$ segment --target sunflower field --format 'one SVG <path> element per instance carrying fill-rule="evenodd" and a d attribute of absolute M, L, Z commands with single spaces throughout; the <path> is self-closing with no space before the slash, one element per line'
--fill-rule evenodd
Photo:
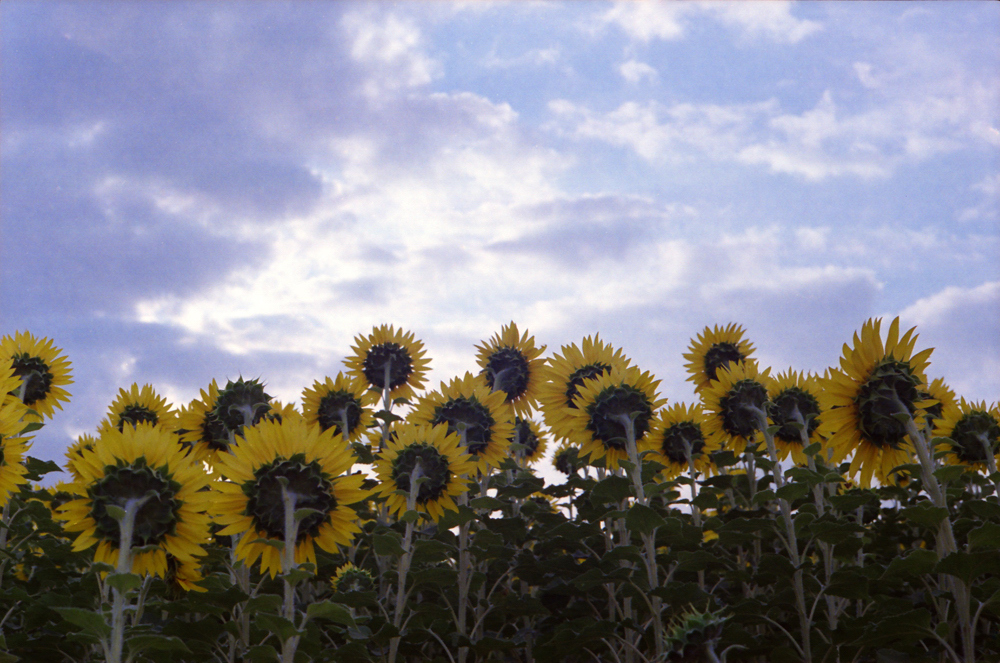
<path fill-rule="evenodd" d="M 301 403 L 280 403 L 260 380 L 213 381 L 187 406 L 173 407 L 149 385 L 122 388 L 101 423 L 69 448 L 63 466 L 28 456 L 31 441 L 69 398 L 70 362 L 50 340 L 20 331 L 0 341 L 0 662 L 429 661 L 649 662 L 794 661 L 817 662 L 1000 661 L 1000 411 L 996 404 L 969 402 L 926 374 L 932 351 L 918 347 L 915 330 L 869 319 L 845 346 L 839 364 L 820 375 L 760 366 L 739 324 L 703 329 L 683 357 L 694 390 L 689 403 L 669 403 L 658 395 L 659 381 L 595 334 L 549 355 L 512 322 L 476 348 L 477 370 L 425 389 L 430 360 L 413 333 L 383 325 L 357 337 L 342 372 L 303 389 Z M 549 457 L 563 481 L 548 484 L 536 468 Z M 43 475 L 61 470 L 73 479 L 53 485 Z"/>

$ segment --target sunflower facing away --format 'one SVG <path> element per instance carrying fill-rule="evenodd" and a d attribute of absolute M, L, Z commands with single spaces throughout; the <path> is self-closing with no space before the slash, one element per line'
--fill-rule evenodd
<path fill-rule="evenodd" d="M 12 494 L 18 490 L 18 485 L 28 483 L 24 476 L 27 471 L 22 462 L 29 445 L 27 438 L 21 436 L 21 432 L 24 428 L 27 406 L 9 392 L 20 390 L 21 380 L 14 372 L 14 368 L 9 364 L 0 364 L 0 507 L 6 505 Z"/>
<path fill-rule="evenodd" d="M 491 390 L 482 377 L 467 372 L 463 378 L 455 378 L 449 384 L 442 383 L 440 391 L 431 392 L 422 397 L 409 416 L 409 421 L 418 425 L 430 425 L 447 424 L 449 433 L 457 434 L 466 453 L 473 457 L 479 472 L 484 474 L 497 467 L 510 451 L 510 441 L 513 434 L 512 410 L 505 400 L 504 392 Z"/>
<path fill-rule="evenodd" d="M 367 592 L 374 591 L 376 588 L 372 574 L 366 570 L 358 567 L 349 562 L 338 568 L 334 576 L 331 580 L 331 585 L 335 592 L 344 594 L 355 592 Z"/>
<path fill-rule="evenodd" d="M 958 404 L 950 403 L 945 408 L 942 417 L 938 419 L 934 434 L 938 439 L 937 450 L 945 452 L 944 462 L 955 465 L 966 465 L 982 471 L 991 469 L 986 449 L 989 449 L 995 467 L 997 457 L 1000 456 L 1000 408 L 995 404 L 988 408 L 985 402 L 969 403 L 963 397 Z"/>
<path fill-rule="evenodd" d="M 69 401 L 69 394 L 63 387 L 72 383 L 70 368 L 70 363 L 58 348 L 54 347 L 52 341 L 46 338 L 36 338 L 28 332 L 17 332 L 13 337 L 5 336 L 0 339 L 0 365 L 10 362 L 14 370 L 14 374 L 22 380 L 18 393 L 23 390 L 23 401 L 26 406 L 38 413 L 39 417 L 35 417 L 29 413 L 29 420 L 39 420 L 39 418 L 50 418 L 54 415 L 54 408 L 62 408 L 61 403 Z"/>
<path fill-rule="evenodd" d="M 315 543 L 328 552 L 338 552 L 338 545 L 348 545 L 360 531 L 357 512 L 350 506 L 364 501 L 370 493 L 363 489 L 364 474 L 347 474 L 353 464 L 355 456 L 340 435 L 307 424 L 303 418 L 287 418 L 280 421 L 266 421 L 244 429 L 244 437 L 230 448 L 230 453 L 218 455 L 218 468 L 225 481 L 216 482 L 215 489 L 220 493 L 214 499 L 216 521 L 224 526 L 219 536 L 241 535 L 235 550 L 236 556 L 251 567 L 260 558 L 262 573 L 267 572 L 273 578 L 282 568 L 280 548 L 265 542 L 284 543 L 285 506 L 283 488 L 294 504 L 294 510 L 308 509 L 315 510 L 300 521 L 295 546 L 295 562 L 316 564 Z"/>
<path fill-rule="evenodd" d="M 514 428 L 514 434 L 511 441 L 516 440 L 521 449 L 515 450 L 514 454 L 528 464 L 535 463 L 543 458 L 547 447 L 547 443 L 539 425 L 534 420 L 515 417 Z"/>
<path fill-rule="evenodd" d="M 717 379 L 717 370 L 732 363 L 741 363 L 751 357 L 754 351 L 753 345 L 744 339 L 744 329 L 739 325 L 732 323 L 721 329 L 717 324 L 714 328 L 707 327 L 691 343 L 689 350 L 683 357 L 688 360 L 686 367 L 689 374 L 688 380 L 694 382 L 696 392 L 700 392 L 709 386 L 712 381 Z"/>
<path fill-rule="evenodd" d="M 184 563 L 193 563 L 206 552 L 202 548 L 209 540 L 210 517 L 206 512 L 209 506 L 208 477 L 200 465 L 184 452 L 173 433 L 148 424 L 140 424 L 136 427 L 127 426 L 121 431 L 111 428 L 104 431 L 93 449 L 83 451 L 75 467 L 81 476 L 71 486 L 77 498 L 59 507 L 58 512 L 68 532 L 80 532 L 73 546 L 74 551 L 81 551 L 97 544 L 95 562 L 117 565 L 121 532 L 118 521 L 108 511 L 109 506 L 125 509 L 130 500 L 144 500 L 136 513 L 131 546 L 142 549 L 133 557 L 132 573 L 166 577 L 168 569 L 167 554 Z"/>
<path fill-rule="evenodd" d="M 855 332 L 853 348 L 845 344 L 840 362 L 842 370 L 831 370 L 829 378 L 824 382 L 820 401 L 824 413 L 820 433 L 830 436 L 829 444 L 833 447 L 837 457 L 844 458 L 853 451 L 850 472 L 853 476 L 860 472 L 860 486 L 869 488 L 873 475 L 880 483 L 895 482 L 892 469 L 910 462 L 912 446 L 904 424 L 895 415 L 908 414 L 918 422 L 925 416 L 925 408 L 934 405 L 934 401 L 926 398 L 927 391 L 925 373 L 932 348 L 913 354 L 916 337 L 913 328 L 899 336 L 899 318 L 891 322 L 884 344 L 881 337 L 881 319 L 870 319 L 863 324 L 860 337 Z"/>
<path fill-rule="evenodd" d="M 576 407 L 573 402 L 581 387 L 586 381 L 607 373 L 618 367 L 627 368 L 630 362 L 619 349 L 614 348 L 600 340 L 599 335 L 584 337 L 580 346 L 573 344 L 563 346 L 560 354 L 556 354 L 549 362 L 544 380 L 539 390 L 538 398 L 545 423 L 558 439 L 567 439 L 567 425 L 572 419 L 572 411 Z"/>
<path fill-rule="evenodd" d="M 308 423 L 320 426 L 322 430 L 333 429 L 336 434 L 341 434 L 349 441 L 358 441 L 373 422 L 371 407 L 377 403 L 377 395 L 368 389 L 367 383 L 363 378 L 346 376 L 339 372 L 334 381 L 329 376 L 322 382 L 316 380 L 312 387 L 304 390 L 302 395 L 303 407 L 303 415 Z"/>
<path fill-rule="evenodd" d="M 262 383 L 256 379 L 244 381 L 241 376 L 236 382 L 228 381 L 225 388 L 220 389 L 214 378 L 206 390 L 201 390 L 201 397 L 193 401 L 179 413 L 177 425 L 181 435 L 182 442 L 193 445 L 194 454 L 199 459 L 214 465 L 216 457 L 242 436 L 245 425 L 255 425 L 263 420 L 273 419 L 275 414 L 270 397 L 265 391 Z"/>
<path fill-rule="evenodd" d="M 771 421 L 780 428 L 774 433 L 774 439 L 779 458 L 783 460 L 791 455 L 796 466 L 804 466 L 809 463 L 803 451 L 806 445 L 823 442 L 823 438 L 819 433 L 820 418 L 821 411 L 819 403 L 821 389 L 817 376 L 810 374 L 804 374 L 791 369 L 774 377 L 769 381 L 768 388 L 769 400 L 768 411 Z"/>
<path fill-rule="evenodd" d="M 476 471 L 475 461 L 460 447 L 459 435 L 448 432 L 448 426 L 444 424 L 432 426 L 405 423 L 394 427 L 395 437 L 389 441 L 374 466 L 379 482 L 378 493 L 385 499 L 388 510 L 400 516 L 407 511 L 407 495 L 411 488 L 411 477 L 427 479 L 417 486 L 416 507 L 437 523 L 444 514 L 445 509 L 458 511 L 455 498 L 469 490 L 469 479 Z"/>
<path fill-rule="evenodd" d="M 520 335 L 516 324 L 512 322 L 505 326 L 486 343 L 475 346 L 478 351 L 477 360 L 482 369 L 482 374 L 489 388 L 495 391 L 503 391 L 506 395 L 506 402 L 512 406 L 517 416 L 525 416 L 536 406 L 540 388 L 544 381 L 543 368 L 546 362 L 541 356 L 546 347 L 535 348 L 534 337 L 529 337 L 527 331 Z"/>
<path fill-rule="evenodd" d="M 640 454 L 651 447 L 652 441 L 648 434 L 656 411 L 666 400 L 658 399 L 656 393 L 659 383 L 649 372 L 642 372 L 636 367 L 619 367 L 610 372 L 596 377 L 582 384 L 574 401 L 575 408 L 566 431 L 570 441 L 580 446 L 580 456 L 587 454 L 591 463 L 603 458 L 606 468 L 617 469 L 621 460 L 627 460 L 626 427 L 623 417 L 633 417 L 634 434 L 637 450 Z"/>
<path fill-rule="evenodd" d="M 704 431 L 706 418 L 699 405 L 689 405 L 678 403 L 662 409 L 654 420 L 650 434 L 651 453 L 647 458 L 664 466 L 663 478 L 670 480 L 690 471 L 689 459 L 693 460 L 695 472 L 709 476 L 714 470 L 711 453 L 716 450 L 708 441 Z"/>
<path fill-rule="evenodd" d="M 105 419 L 99 426 L 99 431 L 108 428 L 116 428 L 120 430 L 127 424 L 134 426 L 140 423 L 149 423 L 172 431 L 176 429 L 176 413 L 164 398 L 158 395 L 151 385 L 145 384 L 140 388 L 135 382 L 128 391 L 120 389 L 118 395 L 109 408 L 109 413 Z"/>
<path fill-rule="evenodd" d="M 416 390 L 423 388 L 424 379 L 430 363 L 425 357 L 425 350 L 422 342 L 415 339 L 413 333 L 395 329 L 391 326 L 374 327 L 369 337 L 357 336 L 352 347 L 354 354 L 344 360 L 351 375 L 362 379 L 375 390 L 383 393 L 387 390 L 390 399 L 403 398 L 412 399 Z"/>
<path fill-rule="evenodd" d="M 748 360 L 719 367 L 716 378 L 700 393 L 707 419 L 704 429 L 711 439 L 714 447 L 731 451 L 737 456 L 741 455 L 749 444 L 753 442 L 761 428 L 759 412 L 767 412 L 768 396 L 769 368 L 761 373 L 755 360 Z"/>

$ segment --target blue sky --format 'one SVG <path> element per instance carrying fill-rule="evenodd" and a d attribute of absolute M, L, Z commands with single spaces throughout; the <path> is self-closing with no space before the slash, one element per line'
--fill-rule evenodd
<path fill-rule="evenodd" d="M 767 367 L 819 371 L 837 363 L 843 345 L 869 316 L 895 317 L 918 327 L 920 347 L 935 347 L 930 371 L 968 399 L 996 401 L 1000 392 L 1000 27 L 1000 3 L 654 3 L 25 2 L 1 3 L 0 313 L 3 333 L 25 330 L 54 339 L 74 364 L 73 400 L 36 439 L 33 455 L 60 460 L 67 443 L 96 427 L 120 387 L 146 383 L 183 406 L 214 378 L 262 377 L 273 395 L 292 402 L 315 380 L 338 373 L 355 337 L 384 322 L 415 332 L 433 361 L 429 387 L 475 368 L 475 347 L 512 320 L 552 351 L 596 332 L 656 375 L 669 402 L 695 400 L 680 357 L 705 325 L 741 323 Z"/>

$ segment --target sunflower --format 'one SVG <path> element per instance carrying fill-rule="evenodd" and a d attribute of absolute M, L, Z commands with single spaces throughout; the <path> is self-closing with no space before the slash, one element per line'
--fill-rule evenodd
<path fill-rule="evenodd" d="M 109 428 L 115 428 L 122 430 L 126 423 L 135 426 L 140 423 L 148 423 L 159 426 L 172 431 L 176 429 L 176 413 L 164 398 L 158 395 L 151 385 L 145 384 L 141 388 L 134 382 L 129 391 L 120 388 L 118 395 L 109 408 L 109 413 L 105 419 L 99 426 L 99 431 Z"/>
<path fill-rule="evenodd" d="M 934 434 L 938 441 L 937 450 L 944 452 L 944 461 L 949 464 L 970 466 L 981 471 L 991 469 L 987 449 L 993 458 L 993 467 L 1000 456 L 1000 408 L 995 404 L 988 408 L 985 402 L 971 403 L 962 398 L 958 404 L 952 403 L 947 404 L 941 417 L 937 420 Z"/>
<path fill-rule="evenodd" d="M 934 404 L 924 408 L 926 415 L 922 421 L 917 423 L 922 430 L 925 423 L 933 429 L 935 426 L 935 421 L 942 418 L 946 408 L 951 407 L 958 407 L 958 401 L 955 392 L 944 382 L 943 378 L 936 378 L 927 385 L 926 392 L 921 392 L 921 398 L 935 401 Z"/>
<path fill-rule="evenodd" d="M 704 430 L 707 419 L 700 406 L 678 403 L 661 410 L 653 422 L 650 437 L 652 453 L 647 458 L 664 466 L 662 478 L 669 480 L 689 471 L 692 459 L 695 471 L 706 476 L 712 474 L 714 470 L 711 453 L 716 450 L 707 440 Z"/>
<path fill-rule="evenodd" d="M 377 490 L 391 512 L 401 515 L 407 510 L 407 498 L 413 477 L 426 480 L 417 489 L 416 506 L 437 523 L 444 514 L 444 509 L 458 511 L 454 498 L 469 490 L 469 476 L 476 472 L 476 463 L 460 446 L 460 438 L 443 423 L 433 426 L 405 423 L 394 427 L 396 436 L 388 442 L 374 466 L 380 484 Z"/>
<path fill-rule="evenodd" d="M 716 326 L 712 328 L 706 327 L 698 337 L 692 340 L 689 350 L 683 357 L 688 360 L 686 367 L 689 374 L 688 380 L 695 383 L 695 391 L 699 392 L 708 387 L 712 381 L 717 379 L 718 370 L 732 363 L 741 363 L 750 358 L 754 351 L 753 345 L 744 339 L 744 329 L 739 325 L 732 323 L 723 328 Z"/>
<path fill-rule="evenodd" d="M 517 443 L 523 447 L 514 453 L 529 464 L 535 463 L 543 458 L 547 444 L 539 426 L 534 420 L 515 417 L 514 426 L 514 434 L 512 441 L 516 439 Z"/>
<path fill-rule="evenodd" d="M 0 364 L 0 507 L 6 505 L 12 494 L 18 490 L 18 485 L 26 483 L 26 467 L 21 463 L 30 445 L 27 438 L 21 436 L 27 416 L 27 407 L 21 400 L 9 394 L 21 388 L 21 380 L 15 373 L 14 367 L 9 364 Z"/>
<path fill-rule="evenodd" d="M 819 403 L 821 389 L 817 375 L 805 374 L 790 369 L 773 377 L 768 383 L 768 413 L 774 425 L 780 427 L 773 435 L 779 458 L 783 461 L 790 453 L 796 466 L 807 466 L 808 460 L 803 452 L 806 445 L 817 443 L 823 444 L 824 439 L 819 433 L 820 415 L 821 411 Z"/>
<path fill-rule="evenodd" d="M 338 568 L 334 576 L 331 580 L 331 585 L 334 591 L 343 594 L 355 592 L 368 592 L 376 589 L 373 576 L 369 571 L 358 567 L 349 562 Z"/>
<path fill-rule="evenodd" d="M 903 336 L 899 336 L 899 319 L 895 318 L 890 325 L 885 343 L 881 339 L 881 319 L 870 319 L 863 324 L 860 337 L 855 332 L 853 348 L 845 344 L 840 362 L 842 370 L 831 370 L 829 378 L 824 382 L 820 400 L 823 416 L 820 433 L 830 437 L 829 444 L 834 448 L 835 456 L 842 458 L 853 452 L 850 470 L 851 475 L 860 472 L 860 486 L 870 487 L 873 474 L 880 483 L 896 481 L 891 470 L 910 461 L 912 446 L 904 424 L 896 415 L 907 414 L 919 422 L 926 414 L 924 408 L 934 405 L 934 401 L 926 398 L 927 390 L 925 372 L 932 349 L 926 349 L 914 355 L 913 350 L 917 338 L 912 327 Z"/>
<path fill-rule="evenodd" d="M 558 445 L 553 454 L 552 463 L 556 470 L 568 477 L 576 473 L 584 464 L 580 458 L 581 450 L 579 445 L 572 444 L 567 441 L 564 441 Z"/>
<path fill-rule="evenodd" d="M 350 506 L 364 501 L 369 495 L 362 487 L 365 478 L 361 473 L 347 474 L 354 462 L 354 454 L 340 436 L 307 424 L 304 418 L 286 418 L 281 421 L 264 421 L 252 427 L 244 428 L 244 438 L 236 442 L 227 453 L 218 455 L 218 469 L 226 481 L 218 482 L 215 487 L 220 494 L 215 499 L 216 521 L 225 527 L 217 533 L 221 536 L 242 535 L 236 547 L 236 556 L 250 566 L 260 558 L 262 572 L 269 572 L 272 578 L 283 569 L 279 548 L 285 537 L 285 493 L 290 497 L 296 510 L 307 509 L 314 511 L 299 522 L 295 546 L 295 562 L 316 564 L 315 543 L 328 552 L 338 552 L 338 545 L 349 545 L 360 529 L 356 511 Z"/>
<path fill-rule="evenodd" d="M 77 464 L 83 462 L 84 452 L 91 451 L 96 447 L 98 440 L 92 434 L 81 434 L 74 443 L 70 445 L 65 454 L 66 460 L 66 468 L 74 480 L 78 480 L 82 478 L 82 474 L 76 467 Z"/>
<path fill-rule="evenodd" d="M 588 380 L 609 372 L 617 367 L 627 368 L 631 361 L 623 355 L 621 350 L 614 348 L 600 340 L 599 335 L 585 337 L 580 346 L 573 344 L 563 346 L 560 354 L 556 354 L 549 362 L 546 368 L 545 380 L 539 389 L 538 399 L 546 425 L 558 439 L 567 439 L 567 426 L 572 419 L 573 400 L 579 392 L 580 387 Z"/>
<path fill-rule="evenodd" d="M 543 369 L 546 361 L 540 357 L 546 346 L 535 348 L 534 337 L 529 337 L 527 331 L 520 335 L 516 324 L 512 322 L 505 326 L 486 343 L 475 346 L 478 351 L 477 360 L 482 369 L 482 374 L 489 388 L 495 391 L 503 391 L 506 395 L 506 402 L 512 406 L 516 415 L 524 417 L 536 406 L 540 388 L 544 381 Z"/>
<path fill-rule="evenodd" d="M 428 425 L 447 424 L 448 432 L 457 434 L 465 450 L 475 461 L 479 472 L 485 474 L 492 468 L 499 466 L 502 460 L 509 455 L 511 438 L 513 434 L 512 409 L 506 402 L 504 392 L 491 390 L 482 377 L 467 372 L 463 378 L 455 378 L 449 384 L 442 383 L 440 390 L 426 394 L 419 401 L 409 416 L 409 421 L 418 425 Z"/>
<path fill-rule="evenodd" d="M 283 403 L 277 400 L 272 400 L 269 404 L 270 408 L 262 417 L 263 420 L 281 422 L 286 419 L 295 418 L 302 418 L 303 416 L 296 408 L 294 403 Z"/>
<path fill-rule="evenodd" d="M 70 368 L 70 363 L 53 344 L 51 340 L 46 338 L 36 338 L 28 332 L 16 332 L 14 336 L 5 336 L 0 339 L 0 364 L 11 364 L 15 374 L 22 382 L 17 393 L 26 406 L 37 412 L 38 416 L 28 414 L 29 420 L 38 421 L 42 418 L 54 416 L 54 408 L 62 409 L 61 403 L 69 401 L 69 394 L 63 387 L 72 383 Z"/>
<path fill-rule="evenodd" d="M 626 424 L 623 418 L 632 418 L 636 449 L 640 453 L 652 447 L 652 440 L 648 434 L 656 410 L 666 401 L 658 398 L 655 392 L 660 382 L 647 372 L 642 372 L 636 367 L 620 367 L 582 383 L 574 400 L 575 408 L 567 428 L 569 440 L 580 446 L 580 455 L 587 454 L 591 463 L 602 458 L 609 469 L 618 469 L 620 459 L 628 459 L 627 434 Z"/>
<path fill-rule="evenodd" d="M 349 442 L 358 441 L 373 422 L 371 407 L 377 403 L 377 395 L 367 389 L 367 383 L 363 378 L 346 376 L 342 373 L 338 373 L 335 380 L 328 377 L 322 382 L 316 380 L 311 388 L 302 392 L 303 414 L 308 423 L 320 426 L 322 430 L 333 429 L 336 434 L 342 434 Z"/>
<path fill-rule="evenodd" d="M 761 373 L 756 362 L 752 359 L 721 366 L 717 372 L 717 378 L 701 391 L 702 405 L 707 417 L 704 430 L 709 436 L 714 447 L 728 450 L 739 456 L 754 439 L 761 426 L 759 418 L 761 412 L 766 412 L 768 401 L 769 368 Z"/>
<path fill-rule="evenodd" d="M 69 532 L 80 532 L 73 545 L 73 551 L 80 551 L 97 544 L 95 562 L 117 565 L 121 532 L 119 521 L 109 511 L 109 507 L 126 510 L 138 503 L 131 546 L 140 549 L 133 558 L 132 573 L 165 577 L 168 569 L 167 554 L 182 562 L 192 563 L 205 554 L 203 547 L 209 540 L 210 517 L 206 512 L 209 506 L 208 477 L 200 466 L 182 448 L 173 433 L 148 424 L 106 429 L 93 449 L 83 451 L 76 468 L 82 476 L 71 485 L 77 498 L 58 508 L 57 514 Z"/>
<path fill-rule="evenodd" d="M 182 409 L 178 417 L 178 426 L 182 442 L 193 445 L 195 456 L 212 465 L 219 454 L 228 450 L 231 444 L 244 435 L 244 427 L 256 425 L 263 420 L 280 418 L 281 411 L 274 412 L 270 397 L 265 391 L 262 383 L 256 379 L 245 381 L 242 377 L 235 381 L 227 381 L 226 387 L 220 389 L 214 379 L 206 390 L 201 390 L 201 398 L 192 400 L 187 408 Z"/>
<path fill-rule="evenodd" d="M 389 399 L 403 398 L 411 399 L 416 390 L 422 388 L 430 362 L 426 359 L 423 343 L 415 339 L 413 333 L 395 329 L 391 326 L 382 325 L 374 328 L 368 337 L 357 336 L 352 347 L 354 354 L 344 360 L 350 374 L 363 380 L 374 389 L 384 393 L 388 391 Z"/>

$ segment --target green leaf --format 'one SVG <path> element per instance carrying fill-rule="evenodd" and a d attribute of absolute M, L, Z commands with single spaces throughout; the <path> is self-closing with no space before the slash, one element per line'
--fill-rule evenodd
<path fill-rule="evenodd" d="M 759 506 L 773 500 L 776 496 L 774 491 L 768 488 L 767 490 L 759 491 L 755 494 L 752 503 L 755 506 Z"/>
<path fill-rule="evenodd" d="M 469 501 L 469 505 L 473 508 L 488 512 L 502 509 L 505 504 L 504 502 L 494 497 L 488 496 L 481 496 L 473 499 Z"/>
<path fill-rule="evenodd" d="M 316 509 L 310 508 L 301 508 L 295 510 L 293 515 L 295 522 L 300 522 L 305 519 L 314 514 L 323 515 L 324 512 Z"/>
<path fill-rule="evenodd" d="M 632 483 L 626 477 L 609 476 L 595 485 L 590 494 L 590 502 L 596 506 L 600 506 L 606 504 L 618 504 L 627 497 L 631 495 Z"/>
<path fill-rule="evenodd" d="M 473 520 L 477 517 L 476 511 L 467 506 L 459 505 L 456 512 L 445 508 L 444 514 L 437 523 L 440 530 L 446 530 L 458 527 Z"/>
<path fill-rule="evenodd" d="M 280 616 L 267 613 L 262 613 L 256 617 L 255 622 L 262 627 L 278 636 L 279 640 L 283 642 L 294 636 L 304 633 L 297 630 L 292 622 L 285 618 Z"/>
<path fill-rule="evenodd" d="M 134 655 L 146 650 L 167 651 L 186 653 L 192 653 L 185 643 L 179 638 L 175 636 L 167 636 L 155 634 L 144 634 L 131 637 L 126 641 L 129 651 Z"/>
<path fill-rule="evenodd" d="M 900 515 L 911 522 L 929 528 L 936 528 L 942 520 L 948 516 L 948 510 L 942 507 L 937 507 L 928 501 L 923 501 L 914 506 L 905 508 L 900 511 Z"/>
<path fill-rule="evenodd" d="M 267 545 L 275 548 L 280 551 L 283 551 L 284 547 L 284 542 L 278 540 L 267 538 L 258 538 L 251 541 L 252 544 L 256 544 Z"/>
<path fill-rule="evenodd" d="M 626 527 L 631 531 L 646 535 L 650 534 L 658 528 L 666 525 L 665 520 L 653 508 L 640 504 L 634 504 L 628 511 L 626 517 Z"/>
<path fill-rule="evenodd" d="M 81 628 L 86 632 L 104 638 L 108 637 L 111 633 L 111 627 L 106 621 L 102 614 L 81 608 L 69 607 L 53 607 L 52 609 L 58 613 L 67 621 Z"/>
<path fill-rule="evenodd" d="M 415 523 L 420 517 L 420 513 L 415 510 L 408 510 L 400 516 L 399 520 L 405 523 Z"/>
<path fill-rule="evenodd" d="M 111 516 L 115 521 L 121 522 L 126 516 L 126 510 L 116 505 L 108 504 L 104 506 L 107 514 Z"/>
<path fill-rule="evenodd" d="M 309 604 L 307 610 L 307 617 L 310 619 L 325 619 L 345 626 L 352 627 L 356 626 L 355 620 L 348 609 L 342 605 L 328 601 Z"/>
<path fill-rule="evenodd" d="M 269 645 L 257 645 L 249 648 L 244 654 L 244 660 L 254 663 L 260 662 L 267 663 L 271 663 L 279 660 L 278 652 L 275 648 Z"/>
<path fill-rule="evenodd" d="M 123 594 L 128 592 L 141 586 L 143 581 L 142 577 L 136 574 L 130 573 L 112 573 L 106 577 L 105 582 L 112 587 L 116 589 Z"/>
<path fill-rule="evenodd" d="M 283 600 L 281 596 L 272 594 L 263 594 L 247 600 L 244 609 L 245 613 L 250 614 L 255 614 L 263 612 L 271 612 L 276 613 L 282 608 Z"/>
<path fill-rule="evenodd" d="M 808 445 L 803 449 L 803 453 L 808 456 L 814 456 L 820 452 L 822 448 L 821 444 L 817 442 Z"/>
<path fill-rule="evenodd" d="M 373 538 L 373 547 L 377 555 L 399 557 L 403 556 L 405 552 L 401 545 L 398 535 L 384 534 L 376 534 Z"/>
<path fill-rule="evenodd" d="M 968 540 L 971 551 L 984 550 L 994 550 L 1000 548 L 1000 525 L 993 523 L 986 523 L 981 526 L 968 532 Z"/>
<path fill-rule="evenodd" d="M 931 573 L 938 561 L 938 555 L 933 550 L 915 549 L 904 557 L 898 557 L 892 560 L 882 576 L 883 579 L 898 576 L 906 578 L 914 578 Z"/>
<path fill-rule="evenodd" d="M 789 483 L 776 490 L 775 494 L 779 499 L 783 499 L 791 503 L 807 495 L 810 491 L 810 486 L 806 483 Z"/>
<path fill-rule="evenodd" d="M 947 465 L 941 467 L 934 471 L 934 476 L 940 481 L 944 483 L 951 483 L 961 478 L 969 469 L 963 465 Z"/>
<path fill-rule="evenodd" d="M 836 571 L 831 575 L 829 584 L 826 588 L 825 594 L 844 598 L 864 600 L 868 598 L 869 592 L 869 580 L 858 568 L 846 567 Z"/>
<path fill-rule="evenodd" d="M 303 567 L 305 565 L 301 565 L 298 567 L 282 574 L 280 577 L 289 583 L 292 587 L 296 587 L 303 582 L 313 578 L 315 575 L 314 571 Z"/>

